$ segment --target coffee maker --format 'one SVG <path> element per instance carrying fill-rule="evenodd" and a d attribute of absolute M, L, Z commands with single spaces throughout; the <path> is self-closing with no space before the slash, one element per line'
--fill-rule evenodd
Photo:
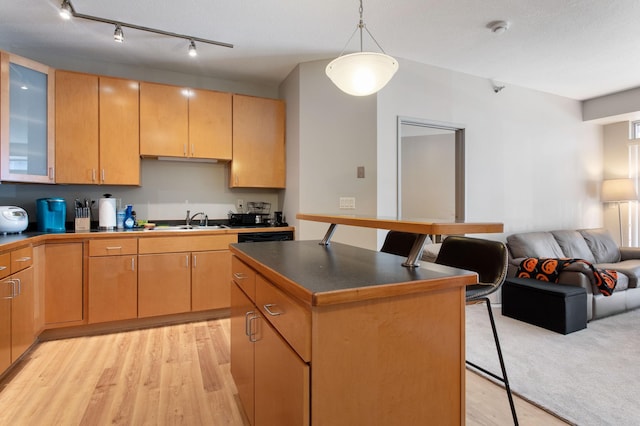
<path fill-rule="evenodd" d="M 65 232 L 66 208 L 66 201 L 62 198 L 41 198 L 36 201 L 37 225 L 38 232 Z"/>

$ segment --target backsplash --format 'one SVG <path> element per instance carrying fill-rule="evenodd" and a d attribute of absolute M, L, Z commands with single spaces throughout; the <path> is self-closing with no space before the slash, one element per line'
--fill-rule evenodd
<path fill-rule="evenodd" d="M 106 193 L 112 194 L 113 198 L 121 199 L 122 205 L 132 204 L 139 220 L 176 220 L 185 219 L 187 209 L 193 214 L 203 211 L 211 219 L 226 219 L 229 210 L 236 211 L 235 204 L 237 199 L 242 199 L 245 203 L 249 201 L 263 201 L 271 203 L 273 210 L 280 210 L 282 190 L 270 189 L 229 189 L 228 184 L 228 163 L 204 163 L 177 161 L 161 161 L 153 159 L 141 159 L 141 187 L 124 186 L 16 184 L 6 183 L 0 184 L 0 205 L 14 205 L 22 207 L 26 210 L 32 223 L 36 221 L 36 202 L 37 198 L 62 197 L 67 201 L 67 221 L 72 221 L 74 200 L 95 200 L 93 211 L 94 220 L 98 219 L 98 199 Z"/>

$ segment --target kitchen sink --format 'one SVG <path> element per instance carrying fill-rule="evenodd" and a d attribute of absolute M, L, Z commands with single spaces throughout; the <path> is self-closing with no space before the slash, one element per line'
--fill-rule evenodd
<path fill-rule="evenodd" d="M 164 226 L 160 225 L 153 228 L 151 230 L 172 231 L 178 231 L 201 230 L 206 230 L 225 229 L 229 229 L 229 227 L 225 225 L 205 225 L 207 226 L 201 225 L 186 225 Z"/>

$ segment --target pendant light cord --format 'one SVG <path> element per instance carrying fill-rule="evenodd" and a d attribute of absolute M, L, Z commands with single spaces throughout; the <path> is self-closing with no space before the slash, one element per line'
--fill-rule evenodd
<path fill-rule="evenodd" d="M 373 36 L 366 26 L 363 19 L 363 4 L 362 0 L 360 0 L 359 14 L 360 18 L 359 22 L 356 28 L 351 35 L 348 40 L 341 52 L 339 56 L 343 55 L 347 47 L 353 38 L 356 32 L 360 31 L 360 52 L 363 52 L 363 28 L 374 42 L 383 54 L 387 54 L 384 50 Z"/>

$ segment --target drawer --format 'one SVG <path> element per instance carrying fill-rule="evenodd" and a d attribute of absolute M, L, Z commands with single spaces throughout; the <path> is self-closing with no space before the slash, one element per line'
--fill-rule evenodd
<path fill-rule="evenodd" d="M 33 251 L 32 246 L 27 246 L 22 248 L 11 251 L 11 274 L 19 271 L 25 269 L 33 264 Z"/>
<path fill-rule="evenodd" d="M 221 234 L 219 235 L 210 235 L 198 236 L 194 235 L 188 236 L 150 237 L 140 238 L 139 245 L 139 254 L 154 254 L 176 252 L 210 251 L 215 250 L 229 250 L 229 244 L 237 242 L 237 234 Z"/>
<path fill-rule="evenodd" d="M 0 279 L 6 277 L 11 274 L 11 257 L 10 252 L 5 252 L 7 253 L 0 254 Z"/>
<path fill-rule="evenodd" d="M 300 304 L 267 281 L 264 277 L 257 275 L 255 280 L 256 284 L 256 305 L 263 315 L 278 331 L 305 362 L 310 362 L 311 358 L 311 313 L 307 308 Z"/>
<path fill-rule="evenodd" d="M 89 257 L 101 256 L 105 256 L 128 255 L 137 254 L 138 248 L 137 238 L 119 238 L 115 239 L 97 239 L 89 241 Z"/>
<path fill-rule="evenodd" d="M 250 267 L 240 260 L 235 256 L 232 256 L 231 263 L 231 275 L 233 280 L 244 292 L 252 301 L 255 301 L 255 294 L 256 272 Z"/>

